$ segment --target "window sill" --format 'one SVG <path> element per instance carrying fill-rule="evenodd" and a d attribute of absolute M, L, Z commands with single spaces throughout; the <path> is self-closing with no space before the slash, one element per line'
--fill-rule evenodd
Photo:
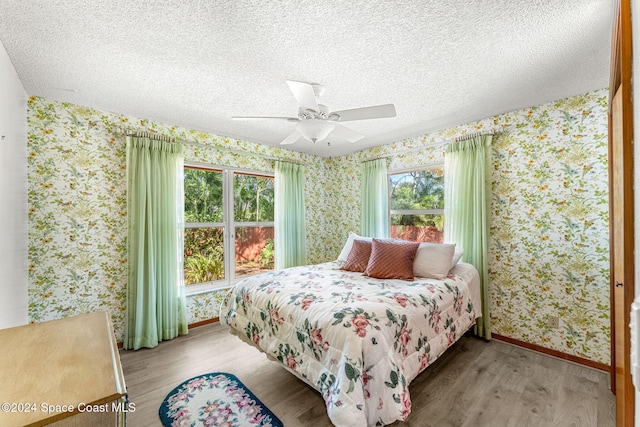
<path fill-rule="evenodd" d="M 205 283 L 190 285 L 186 285 L 186 297 L 207 293 L 218 291 L 222 291 L 228 289 L 232 286 L 226 283 L 209 282 Z"/>
<path fill-rule="evenodd" d="M 232 287 L 238 282 L 245 278 L 257 275 L 262 273 L 255 273 L 246 275 L 234 278 L 231 284 L 229 284 L 223 280 L 190 285 L 185 285 L 186 292 L 186 296 L 192 296 L 210 292 L 221 291 L 228 289 Z M 269 271 L 275 271 L 273 270 L 269 270 L 261 272 L 263 273 Z"/>

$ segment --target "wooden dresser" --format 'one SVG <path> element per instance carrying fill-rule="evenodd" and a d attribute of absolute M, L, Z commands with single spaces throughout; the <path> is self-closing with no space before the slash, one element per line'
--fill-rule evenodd
<path fill-rule="evenodd" d="M 124 426 L 127 409 L 125 384 L 111 320 L 106 311 L 0 330 L 0 426 L 40 426 L 44 425 L 63 426 Z"/>

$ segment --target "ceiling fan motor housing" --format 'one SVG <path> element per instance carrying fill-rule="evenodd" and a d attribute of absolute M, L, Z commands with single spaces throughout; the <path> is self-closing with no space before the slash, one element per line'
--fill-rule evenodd
<path fill-rule="evenodd" d="M 321 120 L 332 120 L 337 121 L 341 118 L 338 114 L 332 113 L 330 109 L 325 105 L 318 103 L 319 111 L 308 109 L 299 108 L 298 117 L 301 120 L 308 120 L 312 119 Z"/>

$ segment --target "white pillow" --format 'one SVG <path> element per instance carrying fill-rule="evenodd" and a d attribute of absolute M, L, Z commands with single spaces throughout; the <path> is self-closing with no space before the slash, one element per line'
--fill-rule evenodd
<path fill-rule="evenodd" d="M 369 237 L 364 237 L 360 236 L 353 232 L 350 232 L 347 240 L 340 254 L 339 255 L 337 260 L 345 263 L 353 246 L 353 242 L 355 239 L 368 241 L 371 242 L 373 238 Z"/>
<path fill-rule="evenodd" d="M 461 249 L 456 248 L 453 256 L 451 264 L 450 269 L 453 269 L 458 263 L 460 261 L 463 254 L 463 250 Z"/>
<path fill-rule="evenodd" d="M 455 249 L 455 244 L 450 244 L 430 243 L 422 242 L 418 249 L 414 261 L 414 276 L 437 279 L 442 279 L 446 277 L 450 271 Z"/>

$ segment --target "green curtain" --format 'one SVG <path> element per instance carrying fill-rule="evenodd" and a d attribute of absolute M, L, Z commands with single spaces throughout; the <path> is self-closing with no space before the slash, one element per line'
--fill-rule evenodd
<path fill-rule="evenodd" d="M 305 185 L 305 169 L 303 165 L 279 161 L 275 161 L 274 191 L 275 205 L 274 219 L 275 227 L 274 235 L 275 257 L 275 268 L 280 269 L 307 264 L 305 209 L 304 189 Z"/>
<path fill-rule="evenodd" d="M 141 137 L 127 137 L 127 198 L 128 220 L 128 281 L 125 337 L 123 345 L 125 349 L 153 348 L 159 341 L 171 339 L 187 333 L 186 306 L 182 268 L 183 250 L 183 145 Z"/>
<path fill-rule="evenodd" d="M 491 135 L 482 135 L 449 144 L 445 147 L 445 207 L 444 211 L 445 221 L 444 240 L 455 244 L 464 251 L 462 260 L 475 266 L 479 272 L 481 284 L 482 317 L 478 319 L 475 328 L 476 334 L 489 340 L 491 337 L 489 301 L 488 296 L 488 252 L 489 218 L 491 195 Z"/>
<path fill-rule="evenodd" d="M 361 235 L 369 237 L 384 238 L 389 237 L 388 183 L 387 166 L 387 159 L 383 158 L 362 163 L 361 211 Z"/>

